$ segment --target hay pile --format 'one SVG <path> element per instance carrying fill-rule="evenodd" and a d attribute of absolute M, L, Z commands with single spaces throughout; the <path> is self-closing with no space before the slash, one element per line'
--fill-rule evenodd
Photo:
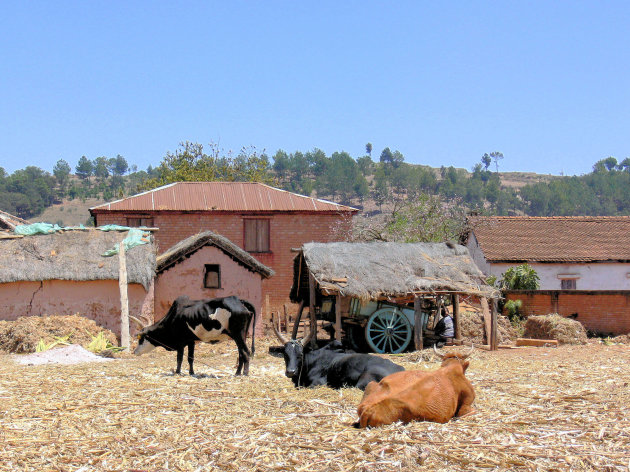
<path fill-rule="evenodd" d="M 550 314 L 548 315 L 531 316 L 527 318 L 524 329 L 524 337 L 538 339 L 555 339 L 561 344 L 587 344 L 587 334 L 585 329 L 581 323 L 577 321 L 563 317 L 557 314 Z"/>
<path fill-rule="evenodd" d="M 461 319 L 460 323 L 462 336 L 465 341 L 471 341 L 476 344 L 488 344 L 485 334 L 485 327 L 483 313 L 472 311 L 466 311 L 461 313 Z M 508 344 L 514 341 L 517 337 L 516 329 L 512 326 L 510 322 L 506 317 L 499 315 L 497 320 L 498 330 L 498 340 L 499 344 Z"/>
<path fill-rule="evenodd" d="M 236 345 L 230 341 L 214 345 L 200 344 L 196 353 L 197 377 L 172 375 L 176 354 L 159 349 L 143 356 L 95 364 L 20 366 L 10 362 L 0 362 L 0 395 L 2 399 L 0 471 L 28 470 L 57 471 L 145 471 L 310 472 L 523 471 L 569 470 L 577 472 L 626 471 L 630 460 L 630 418 L 626 412 L 630 399 L 629 346 L 614 345 L 561 346 L 557 349 L 474 351 L 466 376 L 475 387 L 477 414 L 442 424 L 417 422 L 364 430 L 351 427 L 363 392 L 350 388 L 334 390 L 328 388 L 296 389 L 284 375 L 284 360 L 267 354 L 271 340 L 256 339 L 257 348 L 249 377 L 235 377 Z M 403 355 L 390 357 L 410 369 L 434 370 L 440 365 L 437 359 L 410 364 Z"/>
<path fill-rule="evenodd" d="M 64 316 L 51 315 L 53 316 L 32 316 L 20 317 L 13 321 L 0 321 L 0 351 L 12 353 L 31 353 L 35 351 L 40 340 L 44 341 L 47 345 L 55 341 L 56 337 L 65 337 L 69 335 L 68 342 L 86 347 L 99 332 L 104 332 L 105 337 L 110 343 L 117 345 L 118 341 L 113 332 L 99 326 L 92 320 L 78 315 Z"/>

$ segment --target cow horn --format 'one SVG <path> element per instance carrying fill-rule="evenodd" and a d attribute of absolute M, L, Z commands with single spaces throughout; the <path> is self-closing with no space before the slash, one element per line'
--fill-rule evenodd
<path fill-rule="evenodd" d="M 141 329 L 143 329 L 147 327 L 149 325 L 144 323 L 139 319 L 134 316 L 130 315 L 128 316 L 130 320 L 135 322 L 139 327 Z"/>
<path fill-rule="evenodd" d="M 435 344 L 434 343 L 433 348 L 434 352 L 439 358 L 444 359 L 445 355 L 442 354 L 438 352 Z"/>
<path fill-rule="evenodd" d="M 466 353 L 460 356 L 459 355 L 460 359 L 465 359 L 467 358 L 473 353 L 474 349 L 474 343 L 471 342 L 471 346 L 469 351 Z"/>
<path fill-rule="evenodd" d="M 285 336 L 281 334 L 277 325 L 276 315 L 275 312 L 272 312 L 272 326 L 275 334 L 278 338 L 283 344 L 286 344 L 290 342 Z"/>

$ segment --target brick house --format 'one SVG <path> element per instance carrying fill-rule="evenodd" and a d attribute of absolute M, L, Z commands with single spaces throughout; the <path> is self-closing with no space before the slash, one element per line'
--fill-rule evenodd
<path fill-rule="evenodd" d="M 540 279 L 540 290 L 528 292 L 511 292 L 507 298 L 523 300 L 525 314 L 545 314 L 554 312 L 565 316 L 573 315 L 589 329 L 603 333 L 624 334 L 630 332 L 630 217 L 579 217 L 474 217 L 469 220 L 470 230 L 465 241 L 472 258 L 486 275 L 495 275 L 498 279 L 510 267 L 527 263 L 535 269 Z"/>
<path fill-rule="evenodd" d="M 261 183 L 247 182 L 180 182 L 167 185 L 133 196 L 94 207 L 89 210 L 97 225 L 116 224 L 131 226 L 146 226 L 160 228 L 154 234 L 158 250 L 162 252 L 189 236 L 210 230 L 223 236 L 252 255 L 262 264 L 269 267 L 275 272 L 274 276 L 263 281 L 263 315 L 268 319 L 272 311 L 281 311 L 283 303 L 288 303 L 293 274 L 293 257 L 292 248 L 298 248 L 308 241 L 329 242 L 340 240 L 342 234 L 350 228 L 352 216 L 359 211 L 354 208 L 281 190 Z"/>

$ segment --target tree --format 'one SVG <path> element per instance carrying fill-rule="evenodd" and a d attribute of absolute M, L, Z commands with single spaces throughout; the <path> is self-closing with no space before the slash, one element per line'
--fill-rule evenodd
<path fill-rule="evenodd" d="M 127 173 L 129 169 L 128 163 L 124 157 L 119 154 L 118 153 L 117 157 L 110 160 L 110 168 L 113 175 L 117 176 L 121 176 Z"/>
<path fill-rule="evenodd" d="M 540 288 L 539 277 L 536 271 L 532 267 L 525 263 L 518 266 L 508 268 L 499 282 L 499 287 L 503 290 L 537 290 Z"/>
<path fill-rule="evenodd" d="M 364 176 L 370 175 L 373 171 L 374 163 L 372 160 L 370 155 L 366 155 L 357 159 L 357 163 L 361 172 Z"/>
<path fill-rule="evenodd" d="M 496 168 L 496 172 L 498 173 L 498 161 L 503 159 L 504 157 L 503 153 L 497 151 L 489 153 L 491 154 L 488 155 L 494 160 Z"/>
<path fill-rule="evenodd" d="M 109 167 L 109 158 L 102 156 L 101 157 L 97 157 L 94 161 L 93 165 L 94 169 L 94 174 L 101 183 L 105 181 L 110 174 Z"/>
<path fill-rule="evenodd" d="M 369 142 L 368 142 L 365 147 L 367 155 L 370 157 L 370 161 L 371 159 L 371 155 L 373 147 L 371 143 Z"/>
<path fill-rule="evenodd" d="M 86 156 L 82 156 L 79 160 L 77 165 L 75 168 L 75 172 L 77 176 L 83 180 L 88 179 L 93 173 L 94 168 L 92 161 L 87 158 Z"/>
<path fill-rule="evenodd" d="M 387 224 L 383 233 L 388 240 L 402 242 L 440 242 L 450 240 L 458 241 L 464 230 L 466 218 L 463 209 L 460 205 L 446 205 L 439 197 L 426 194 L 422 194 L 414 201 L 408 202 L 393 213 L 391 219 Z"/>
<path fill-rule="evenodd" d="M 492 157 L 489 154 L 485 153 L 484 154 L 481 159 L 481 161 L 486 171 L 487 171 L 492 161 Z"/>
<path fill-rule="evenodd" d="M 53 174 L 59 186 L 60 191 L 61 195 L 64 195 L 66 186 L 68 182 L 71 168 L 67 161 L 61 159 L 58 160 L 53 169 Z"/>
<path fill-rule="evenodd" d="M 393 160 L 393 154 L 389 147 L 386 147 L 381 153 L 380 158 L 380 162 L 384 164 L 392 164 Z"/>

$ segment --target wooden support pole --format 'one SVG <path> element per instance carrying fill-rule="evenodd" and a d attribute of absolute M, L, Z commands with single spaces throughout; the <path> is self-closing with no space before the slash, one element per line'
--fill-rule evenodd
<path fill-rule="evenodd" d="M 313 335 L 311 342 L 311 347 L 316 347 L 317 343 L 317 323 L 315 311 L 316 295 L 316 283 L 312 273 L 309 272 L 309 300 L 310 322 L 310 328 Z"/>
<path fill-rule="evenodd" d="M 341 295 L 338 293 L 336 297 L 335 306 L 335 340 L 341 341 L 342 335 L 341 312 Z"/>
<path fill-rule="evenodd" d="M 461 322 L 459 300 L 459 295 L 455 293 L 452 296 L 453 313 L 454 327 L 454 337 L 456 342 L 461 342 L 462 338 L 461 333 Z"/>
<path fill-rule="evenodd" d="M 126 257 L 124 244 L 121 240 L 119 247 L 119 284 L 121 307 L 121 346 L 128 349 L 130 345 L 129 320 L 129 312 L 128 295 L 127 278 Z"/>
<path fill-rule="evenodd" d="M 498 301 L 496 298 L 492 300 L 491 309 L 491 334 L 489 343 L 490 345 L 490 349 L 494 351 L 498 349 Z"/>
<path fill-rule="evenodd" d="M 291 339 L 297 339 L 298 331 L 304 307 L 304 301 L 302 300 L 299 305 L 298 312 L 295 319 Z"/>
<path fill-rule="evenodd" d="M 419 297 L 415 297 L 414 302 L 414 340 L 415 350 L 423 350 L 423 314 L 421 310 L 422 306 L 422 299 Z"/>
<path fill-rule="evenodd" d="M 484 329 L 486 342 L 489 347 L 491 344 L 491 311 L 488 302 L 487 298 L 483 297 L 480 299 L 482 310 L 484 321 Z"/>

